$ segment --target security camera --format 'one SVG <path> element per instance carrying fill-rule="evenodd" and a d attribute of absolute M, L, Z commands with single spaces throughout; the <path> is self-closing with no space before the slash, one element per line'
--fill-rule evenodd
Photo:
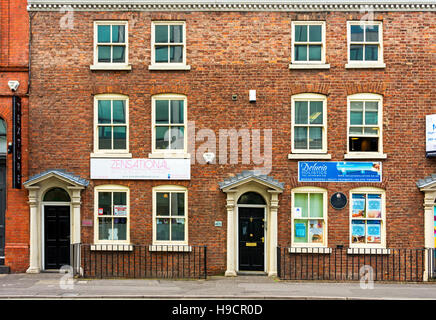
<path fill-rule="evenodd" d="M 17 90 L 19 86 L 19 81 L 8 81 L 8 85 L 11 91 L 12 90 L 13 92 L 17 91 Z"/>
<path fill-rule="evenodd" d="M 206 152 L 208 153 L 204 153 L 203 156 L 203 157 L 206 162 L 207 163 L 209 164 L 210 163 L 214 160 L 215 156 L 215 154 L 211 152 Z"/>

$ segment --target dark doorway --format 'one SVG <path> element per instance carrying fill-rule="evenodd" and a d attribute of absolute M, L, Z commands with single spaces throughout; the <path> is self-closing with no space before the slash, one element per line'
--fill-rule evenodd
<path fill-rule="evenodd" d="M 239 207 L 239 271 L 264 271 L 264 215 L 265 209 L 261 208 Z"/>
<path fill-rule="evenodd" d="M 5 158 L 0 156 L 0 265 L 4 265 L 5 259 L 5 219 L 6 199 L 6 169 Z"/>
<path fill-rule="evenodd" d="M 44 213 L 45 253 L 45 269 L 59 269 L 64 265 L 70 265 L 70 206 L 58 206 L 44 205 Z"/>

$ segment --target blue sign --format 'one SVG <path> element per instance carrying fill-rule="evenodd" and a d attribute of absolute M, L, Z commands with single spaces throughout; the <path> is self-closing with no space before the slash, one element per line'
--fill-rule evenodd
<path fill-rule="evenodd" d="M 310 162 L 302 161 L 298 163 L 298 181 L 301 182 L 382 182 L 382 166 L 381 162 Z"/>

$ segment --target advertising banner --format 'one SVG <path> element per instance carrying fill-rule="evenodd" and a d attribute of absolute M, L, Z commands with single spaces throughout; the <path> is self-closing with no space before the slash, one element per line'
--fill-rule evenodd
<path fill-rule="evenodd" d="M 436 114 L 432 114 L 434 115 L 427 115 L 426 118 L 426 152 L 429 153 L 436 153 Z"/>

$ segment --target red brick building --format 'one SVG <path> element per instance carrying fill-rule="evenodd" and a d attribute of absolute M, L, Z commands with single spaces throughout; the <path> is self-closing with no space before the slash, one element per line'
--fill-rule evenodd
<path fill-rule="evenodd" d="M 28 90 L 29 68 L 29 22 L 26 1 L 16 1 L 2 0 L 0 4 L 0 99 L 0 272 L 19 271 L 25 271 L 29 263 L 29 223 L 28 191 L 21 186 L 21 181 L 27 180 L 28 166 Z M 15 162 L 15 157 L 22 158 Z M 16 112 L 14 117 L 14 107 Z M 14 139 L 14 130 L 16 135 Z"/>
<path fill-rule="evenodd" d="M 30 117 L 30 178 L 24 184 L 29 191 L 30 215 L 30 273 L 69 264 L 68 243 L 92 244 L 92 252 L 110 254 L 116 249 L 131 255 L 135 245 L 145 245 L 151 256 L 167 250 L 189 252 L 197 245 L 207 245 L 208 273 L 232 275 L 248 270 L 277 275 L 277 246 L 286 247 L 289 258 L 303 251 L 332 256 L 333 249 L 345 247 L 345 255 L 352 256 L 375 248 L 378 256 L 390 256 L 392 248 L 425 248 L 432 242 L 433 220 L 428 221 L 423 211 L 424 195 L 415 184 L 435 171 L 435 159 L 425 157 L 425 116 L 436 112 L 436 75 L 435 71 L 436 5 L 430 1 L 387 1 L 365 8 L 352 1 L 307 2 L 203 1 L 194 4 L 183 1 L 167 1 L 158 5 L 147 1 L 109 1 L 30 0 L 28 9 L 32 17 Z"/>

